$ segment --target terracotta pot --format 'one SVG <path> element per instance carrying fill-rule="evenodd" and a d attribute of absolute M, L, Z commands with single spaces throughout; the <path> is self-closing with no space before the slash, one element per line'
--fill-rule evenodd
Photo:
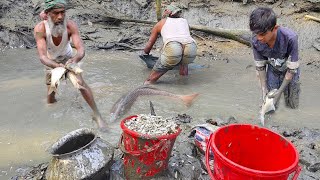
<path fill-rule="evenodd" d="M 51 180 L 67 180 L 90 179 L 106 179 L 106 172 L 112 164 L 114 150 L 112 146 L 108 143 L 95 135 L 92 130 L 88 129 L 79 129 L 69 133 L 54 143 L 51 149 L 52 158 L 49 163 L 48 168 L 46 172 L 46 179 Z"/>

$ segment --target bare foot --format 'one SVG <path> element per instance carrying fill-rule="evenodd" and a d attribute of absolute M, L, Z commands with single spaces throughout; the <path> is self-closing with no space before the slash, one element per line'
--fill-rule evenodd
<path fill-rule="evenodd" d="M 107 125 L 103 119 L 102 119 L 101 115 L 94 115 L 92 119 L 95 121 L 96 121 L 97 125 L 98 125 L 98 129 L 102 132 L 106 132 L 107 130 Z"/>

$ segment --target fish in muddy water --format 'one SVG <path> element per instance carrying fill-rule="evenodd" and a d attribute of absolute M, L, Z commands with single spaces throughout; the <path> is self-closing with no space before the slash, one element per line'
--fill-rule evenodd
<path fill-rule="evenodd" d="M 260 113 L 260 119 L 262 126 L 264 126 L 265 118 L 265 114 L 271 111 L 275 111 L 274 98 L 270 98 L 267 96 L 271 95 L 277 91 L 277 89 L 274 89 L 270 91 L 266 96 L 266 98 L 264 104 L 262 106 Z"/>
<path fill-rule="evenodd" d="M 121 97 L 113 106 L 110 113 L 110 121 L 112 122 L 114 121 L 122 115 L 129 111 L 131 107 L 136 100 L 139 96 L 152 95 L 159 95 L 173 98 L 182 100 L 186 106 L 190 106 L 195 98 L 200 94 L 197 94 L 197 93 L 189 95 L 180 95 L 174 94 L 170 92 L 158 89 L 153 87 L 147 86 L 141 86 L 129 92 Z"/>
<path fill-rule="evenodd" d="M 51 84 L 49 88 L 48 94 L 51 94 L 53 92 L 57 92 L 57 87 L 59 84 L 60 80 L 63 76 L 65 74 L 66 70 L 64 67 L 58 67 L 51 70 Z"/>
<path fill-rule="evenodd" d="M 78 63 L 70 63 L 68 64 L 64 67 L 70 71 L 74 72 L 75 74 L 79 74 L 83 72 L 83 71 L 80 67 Z"/>

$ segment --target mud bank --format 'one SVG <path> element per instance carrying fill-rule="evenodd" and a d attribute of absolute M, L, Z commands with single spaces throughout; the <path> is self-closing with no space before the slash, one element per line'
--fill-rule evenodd
<path fill-rule="evenodd" d="M 258 6 L 268 6 L 273 8 L 279 16 L 280 24 L 287 25 L 298 31 L 299 35 L 303 37 L 300 41 L 302 48 L 309 47 L 318 36 L 314 34 L 314 25 L 302 26 L 299 22 L 303 21 L 303 16 L 307 14 L 312 15 L 317 15 L 320 11 L 320 2 L 317 0 L 297 0 L 293 1 L 275 0 L 264 0 L 254 1 L 250 0 L 244 1 L 240 0 L 236 1 L 226 0 L 214 1 L 198 0 L 194 1 L 186 0 L 181 1 L 177 1 L 184 10 L 184 17 L 187 18 L 192 25 L 202 25 L 210 27 L 215 27 L 233 29 L 248 29 L 247 18 L 251 10 Z M 140 37 L 146 40 L 150 30 L 150 26 L 128 23 L 118 25 L 122 22 L 114 21 L 107 17 L 111 16 L 145 20 L 156 20 L 155 7 L 155 2 L 145 0 L 127 1 L 129 0 L 115 1 L 110 0 L 106 1 L 93 0 L 89 1 L 77 0 L 68 0 L 69 8 L 68 16 L 79 24 L 82 37 L 87 47 L 95 48 L 97 45 L 119 40 L 119 38 L 128 37 Z M 20 0 L 16 1 L 4 0 L 0 2 L 0 49 L 12 48 L 16 47 L 23 48 L 35 48 L 35 44 L 33 36 L 33 29 L 35 24 L 40 20 L 38 15 L 43 8 L 43 3 L 39 0 Z M 170 0 L 163 0 L 163 5 L 170 3 Z M 140 43 L 135 44 L 140 46 Z"/>

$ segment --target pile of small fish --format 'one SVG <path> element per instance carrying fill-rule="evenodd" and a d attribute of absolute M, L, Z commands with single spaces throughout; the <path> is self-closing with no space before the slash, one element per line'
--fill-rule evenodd
<path fill-rule="evenodd" d="M 131 130 L 142 134 L 151 135 L 164 135 L 176 133 L 178 130 L 178 126 L 173 118 L 164 118 L 161 116 L 145 115 L 147 114 L 141 114 L 134 118 L 130 119 L 125 122 L 125 126 Z"/>

